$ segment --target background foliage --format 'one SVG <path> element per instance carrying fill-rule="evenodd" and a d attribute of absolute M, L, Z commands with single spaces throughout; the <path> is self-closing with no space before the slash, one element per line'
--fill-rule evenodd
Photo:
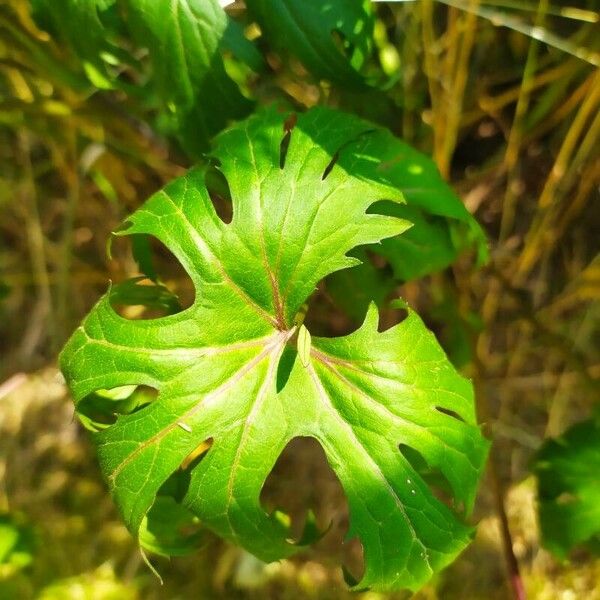
<path fill-rule="evenodd" d="M 553 532 L 544 527 L 545 502 L 582 488 L 548 489 L 540 478 L 540 497 L 530 468 L 543 439 L 569 433 L 569 427 L 590 418 L 598 393 L 600 264 L 598 260 L 600 95 L 597 3 L 591 0 L 563 4 L 425 0 L 380 5 L 357 40 L 346 27 L 324 38 L 328 19 L 306 10 L 306 27 L 328 41 L 317 53 L 279 32 L 285 16 L 268 14 L 266 2 L 247 1 L 252 18 L 237 5 L 230 11 L 240 25 L 231 29 L 216 8 L 218 65 L 208 65 L 199 52 L 193 70 L 183 71 L 168 22 L 148 53 L 142 43 L 156 28 L 141 1 L 97 2 L 100 15 L 64 31 L 70 20 L 52 24 L 41 0 L 32 2 L 40 20 L 34 25 L 28 1 L 4 0 L 0 5 L 0 382 L 0 510 L 0 597 L 63 598 L 86 592 L 93 598 L 151 598 L 192 597 L 201 588 L 206 597 L 346 597 L 337 563 L 355 560 L 355 553 L 339 544 L 348 521 L 345 501 L 318 448 L 304 443 L 284 454 L 266 491 L 275 499 L 312 505 L 321 518 L 334 521 L 332 530 L 312 554 L 268 568 L 210 536 L 200 555 L 160 564 L 164 588 L 149 574 L 109 502 L 85 434 L 71 422 L 71 407 L 54 366 L 57 349 L 104 289 L 107 278 L 120 281 L 139 272 L 130 247 L 116 243 L 109 258 L 104 251 L 109 231 L 154 191 L 184 170 L 206 142 L 188 133 L 205 122 L 204 109 L 223 116 L 206 124 L 206 140 L 226 122 L 281 96 L 299 109 L 324 104 L 355 112 L 385 126 L 436 159 L 441 174 L 459 190 L 467 208 L 483 226 L 491 242 L 491 262 L 479 271 L 473 256 L 463 255 L 452 267 L 418 282 L 390 283 L 393 257 L 371 258 L 376 269 L 366 269 L 365 277 L 384 299 L 395 289 L 424 315 L 453 360 L 477 383 L 480 418 L 494 442 L 491 467 L 475 512 L 481 522 L 474 545 L 419 595 L 424 598 L 505 598 L 510 591 L 500 555 L 519 566 L 526 590 L 535 598 L 600 597 L 600 574 L 593 543 L 574 549 L 567 564 L 541 548 L 536 509 L 540 501 L 543 532 L 552 548 Z M 359 315 L 344 315 L 343 302 L 365 294 L 342 276 L 319 291 L 324 308 L 311 325 L 334 335 L 354 328 Z M 166 289 L 177 289 L 183 302 L 192 289 L 167 251 L 158 247 L 157 269 Z M 563 446 L 549 442 L 537 457 L 536 466 L 559 463 L 551 455 Z M 344 66 L 321 60 L 335 49 Z M 397 316 L 392 309 L 383 312 L 383 322 L 392 325 Z M 204 94 L 205 72 L 210 74 L 209 88 L 225 94 Z M 199 35 L 192 27 L 184 44 L 194 44 Z M 61 0 L 65 11 L 78 3 Z M 125 307 L 135 317 L 138 307 Z"/>

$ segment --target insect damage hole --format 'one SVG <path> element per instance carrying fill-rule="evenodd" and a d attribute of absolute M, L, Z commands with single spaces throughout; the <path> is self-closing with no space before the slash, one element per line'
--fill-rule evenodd
<path fill-rule="evenodd" d="M 364 548 L 359 538 L 355 537 L 345 542 L 342 548 L 342 569 L 345 581 L 350 586 L 354 586 L 363 579 L 365 568 Z"/>
<path fill-rule="evenodd" d="M 351 42 L 343 31 L 339 29 L 333 29 L 331 32 L 331 38 L 336 48 L 351 64 L 355 62 L 355 58 L 357 49 L 355 45 Z"/>
<path fill-rule="evenodd" d="M 332 157 L 332 158 L 326 167 L 321 178 L 323 182 L 329 175 L 335 166 L 339 159 L 340 150 L 337 150 Z"/>
<path fill-rule="evenodd" d="M 372 129 L 366 129 L 343 142 L 332 155 L 331 160 L 325 168 L 321 178 L 323 182 L 330 174 L 337 164 L 349 172 L 355 172 L 360 175 L 360 169 L 356 172 L 358 159 L 361 152 L 361 146 L 366 142 L 364 141 L 376 131 Z"/>
<path fill-rule="evenodd" d="M 310 305 L 304 320 L 304 324 L 314 337 L 335 337 L 347 335 L 357 330 L 364 320 L 367 308 L 365 304 L 363 313 L 356 318 L 353 311 L 347 311 L 348 306 L 354 307 L 353 303 L 348 304 L 340 302 L 340 298 L 353 300 L 344 280 L 351 269 L 344 269 L 333 274 L 319 283 L 316 291 L 310 299 Z M 335 288 L 332 293 L 331 287 Z M 339 294 L 335 293 L 339 290 Z"/>
<path fill-rule="evenodd" d="M 162 485 L 157 493 L 154 503 L 144 518 L 139 531 L 139 540 L 142 547 L 146 550 L 165 556 L 183 556 L 191 553 L 200 548 L 206 537 L 206 532 L 202 526 L 199 518 L 183 505 L 183 500 L 189 488 L 190 480 L 190 473 L 185 470 L 179 470 L 170 476 Z"/>
<path fill-rule="evenodd" d="M 294 542 L 313 546 L 312 552 L 323 557 L 335 557 L 342 563 L 342 545 L 348 525 L 348 507 L 345 495 L 339 480 L 329 465 L 322 447 L 313 437 L 296 437 L 287 444 L 263 485 L 260 498 L 261 504 L 268 515 L 278 510 L 284 513 L 289 521 L 290 537 Z"/>
<path fill-rule="evenodd" d="M 439 412 L 457 420 L 465 424 L 465 420 L 460 414 L 453 410 L 445 407 L 440 406 L 436 406 L 435 409 Z"/>
<path fill-rule="evenodd" d="M 205 180 L 205 184 L 217 215 L 226 224 L 230 224 L 233 217 L 233 211 L 231 193 L 229 183 L 220 168 L 220 162 L 215 159 L 211 159 L 211 164 L 206 170 L 204 176 Z"/>
<path fill-rule="evenodd" d="M 195 298 L 195 287 L 189 275 L 172 252 L 154 236 L 137 234 L 115 238 L 114 247 L 119 253 L 119 263 L 122 267 L 121 274 L 127 277 L 112 286 L 109 300 L 114 310 L 122 317 L 131 320 L 145 320 L 158 318 L 179 313 L 193 305 Z"/>
<path fill-rule="evenodd" d="M 83 398 L 77 405 L 77 415 L 80 421 L 87 429 L 96 432 L 106 429 L 115 423 L 119 417 L 135 413 L 150 405 L 158 396 L 158 390 L 149 386 L 137 385 L 125 385 L 113 388 L 97 390 Z"/>
<path fill-rule="evenodd" d="M 296 113 L 293 113 L 285 120 L 283 125 L 284 135 L 280 144 L 279 155 L 279 165 L 281 170 L 284 169 L 288 151 L 291 139 L 292 131 L 296 125 L 298 117 Z"/>
<path fill-rule="evenodd" d="M 187 455 L 181 464 L 181 469 L 190 472 L 205 458 L 213 443 L 213 438 L 209 438 L 202 442 Z M 193 431 L 191 427 L 186 423 L 179 421 L 178 423 L 179 427 L 187 433 L 192 433 Z"/>
<path fill-rule="evenodd" d="M 409 307 L 406 301 L 402 298 L 396 297 L 381 308 L 378 326 L 378 330 L 380 333 L 404 322 L 409 316 Z"/>

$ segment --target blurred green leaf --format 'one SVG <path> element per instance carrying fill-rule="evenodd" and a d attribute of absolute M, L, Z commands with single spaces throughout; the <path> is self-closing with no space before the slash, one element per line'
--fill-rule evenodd
<path fill-rule="evenodd" d="M 94 85 L 102 89 L 110 89 L 114 87 L 113 76 L 110 71 L 110 63 L 115 61 L 115 55 L 124 56 L 124 54 L 111 39 L 114 32 L 110 31 L 103 22 L 103 18 L 108 11 L 116 11 L 115 0 L 31 0 L 33 15 L 41 27 L 49 31 L 65 43 L 69 44 L 82 61 L 87 74 Z"/>
<path fill-rule="evenodd" d="M 0 565 L 7 565 L 16 570 L 21 569 L 29 565 L 33 560 L 35 543 L 33 530 L 19 518 L 9 514 L 0 515 Z"/>
<path fill-rule="evenodd" d="M 384 240 L 379 244 L 371 247 L 372 251 L 385 257 L 393 269 L 395 277 L 402 281 L 415 279 L 447 267 L 467 248 L 475 248 L 478 264 L 485 262 L 488 256 L 486 236 L 476 220 L 472 217 L 454 191 L 442 179 L 434 162 L 429 158 L 394 136 L 386 134 L 386 144 L 381 144 L 382 151 L 372 158 L 381 161 L 380 169 L 390 181 L 402 191 L 406 204 L 402 205 L 385 202 L 375 206 L 376 212 L 404 218 L 413 223 L 413 227 L 403 235 Z"/>
<path fill-rule="evenodd" d="M 141 276 L 136 278 L 130 279 L 112 286 L 110 293 L 111 302 L 115 305 L 132 306 L 143 306 L 147 308 L 163 311 L 167 314 L 173 314 L 181 310 L 181 306 L 176 295 L 165 286 L 161 284 L 146 285 L 140 284 L 147 277 Z"/>
<path fill-rule="evenodd" d="M 365 81 L 359 72 L 364 65 L 372 50 L 374 19 L 370 0 L 332 0 L 325 2 L 318 0 L 246 0 L 246 4 L 251 14 L 255 18 L 268 41 L 280 52 L 297 57 L 310 72 L 320 79 L 324 79 L 344 85 L 363 86 Z"/>
<path fill-rule="evenodd" d="M 441 292 L 441 297 L 432 307 L 430 311 L 431 318 L 439 327 L 438 337 L 453 364 L 460 369 L 473 360 L 473 342 L 478 334 L 483 330 L 484 324 L 479 314 L 473 311 L 463 312 L 457 299 L 455 290 L 444 287 Z"/>
<path fill-rule="evenodd" d="M 229 25 L 230 21 L 216 0 L 176 0 L 172 2 L 157 2 L 153 0 L 126 0 L 127 12 L 127 23 L 138 45 L 148 49 L 152 65 L 153 84 L 174 118 L 177 134 L 185 150 L 192 156 L 198 156 L 206 149 L 208 140 L 225 126 L 230 119 L 239 118 L 248 113 L 252 107 L 252 103 L 242 95 L 238 87 L 227 74 L 221 54 L 226 45 L 235 52 L 249 56 L 249 43 L 244 37 L 241 29 Z"/>
<path fill-rule="evenodd" d="M 565 558 L 573 548 L 583 545 L 596 553 L 600 553 L 600 409 L 593 418 L 575 425 L 559 438 L 546 441 L 536 456 L 533 467 L 538 479 L 539 515 L 543 545 L 560 558 Z"/>
<path fill-rule="evenodd" d="M 453 243 L 450 233 L 450 229 L 455 223 L 443 218 L 426 214 L 413 206 L 406 206 L 398 207 L 387 204 L 379 212 L 394 215 L 408 220 L 413 223 L 413 227 L 404 235 L 381 244 L 380 248 L 372 249 L 386 258 L 392 267 L 395 278 L 401 281 L 406 281 L 419 278 L 433 272 L 441 270 L 453 262 L 457 257 L 459 250 Z"/>
<path fill-rule="evenodd" d="M 244 37 L 242 28 L 230 20 L 216 0 L 160 2 L 152 0 L 125 0 L 116 4 L 114 0 L 33 0 L 34 13 L 39 23 L 71 46 L 81 60 L 91 82 L 100 89 L 121 88 L 139 96 L 141 91 L 118 77 L 123 64 L 131 64 L 144 71 L 144 61 L 140 61 L 124 48 L 133 44 L 148 51 L 150 64 L 149 83 L 160 99 L 164 115 L 168 115 L 168 126 L 191 157 L 199 157 L 213 135 L 219 131 L 232 119 L 240 118 L 249 112 L 252 105 L 226 71 L 222 54 L 226 50 L 255 68 L 260 68 L 262 64 L 260 56 L 251 43 Z"/>
<path fill-rule="evenodd" d="M 204 533 L 199 529 L 200 521 L 194 514 L 175 500 L 172 496 L 162 495 L 157 495 L 155 502 L 144 518 L 140 527 L 139 538 L 140 545 L 146 550 L 165 556 L 179 556 L 186 555 L 198 549 L 204 537 Z"/>
<path fill-rule="evenodd" d="M 246 65 L 255 72 L 258 73 L 262 71 L 266 68 L 266 64 L 262 55 L 256 46 L 249 40 L 245 37 L 242 25 L 229 17 L 227 26 L 223 34 L 223 47 L 231 53 L 238 61 Z"/>

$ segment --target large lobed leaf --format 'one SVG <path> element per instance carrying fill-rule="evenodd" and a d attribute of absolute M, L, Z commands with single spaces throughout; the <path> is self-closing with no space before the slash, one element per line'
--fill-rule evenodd
<path fill-rule="evenodd" d="M 359 537 L 364 549 L 365 571 L 358 587 L 417 589 L 437 570 L 450 562 L 470 541 L 471 529 L 458 513 L 470 511 L 488 447 L 476 423 L 472 385 L 455 371 L 431 333 L 413 311 L 397 326 L 379 333 L 377 310 L 372 306 L 361 328 L 342 338 L 312 338 L 303 330 L 300 357 L 296 352 L 297 313 L 323 276 L 358 263 L 346 254 L 354 248 L 401 234 L 410 224 L 396 217 L 369 213 L 368 208 L 381 199 L 401 203 L 403 198 L 374 157 L 382 138 L 365 122 L 328 109 L 315 109 L 299 117 L 294 128 L 288 115 L 272 107 L 219 135 L 213 156 L 230 187 L 234 219 L 227 225 L 216 214 L 205 184 L 205 170 L 197 168 L 166 186 L 131 216 L 119 235 L 144 234 L 155 236 L 173 251 L 196 285 L 195 304 L 181 313 L 153 320 L 128 321 L 114 313 L 107 293 L 78 328 L 61 355 L 61 365 L 83 417 L 89 420 L 87 398 L 96 391 L 130 385 L 156 387 L 159 397 L 151 403 L 132 403 L 136 410 L 95 434 L 102 469 L 130 531 L 148 538 L 153 511 L 161 515 L 169 504 L 179 505 L 176 522 L 191 514 L 212 530 L 269 562 L 290 555 L 298 549 L 280 518 L 266 513 L 259 500 L 263 484 L 285 446 L 296 436 L 310 436 L 319 441 L 348 498 L 351 516 L 349 537 Z M 437 498 L 421 467 L 444 480 L 453 499 L 452 508 Z M 180 549 L 186 541 L 169 539 L 169 545 Z M 106 407 L 114 401 L 104 393 Z"/>

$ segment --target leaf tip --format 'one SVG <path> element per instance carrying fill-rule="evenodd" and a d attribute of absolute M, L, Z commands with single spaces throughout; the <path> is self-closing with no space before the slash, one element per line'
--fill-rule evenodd
<path fill-rule="evenodd" d="M 361 328 L 372 329 L 377 329 L 379 324 L 379 310 L 376 303 L 370 300 L 363 324 Z"/>
<path fill-rule="evenodd" d="M 158 580 L 161 586 L 165 585 L 163 579 L 157 569 L 152 564 L 142 546 L 140 544 L 139 549 L 140 553 L 144 562 L 153 574 Z"/>

